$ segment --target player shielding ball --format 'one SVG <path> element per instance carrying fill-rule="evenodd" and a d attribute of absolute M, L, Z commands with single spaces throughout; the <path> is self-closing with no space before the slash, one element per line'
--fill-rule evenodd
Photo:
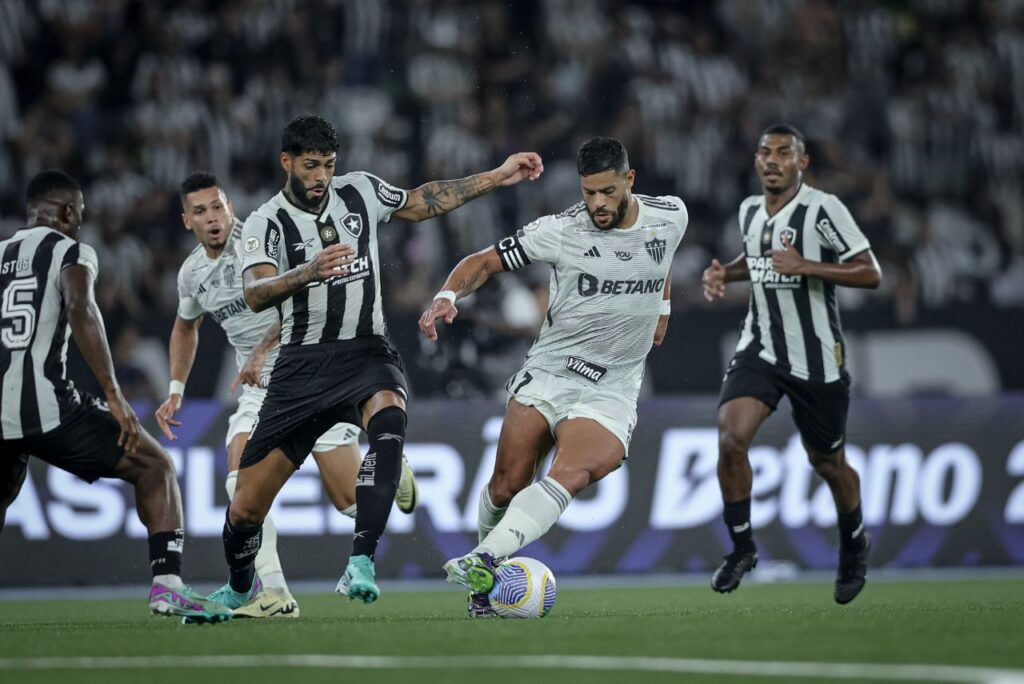
<path fill-rule="evenodd" d="M 222 328 L 235 351 L 239 372 L 231 389 L 242 386 L 237 409 L 230 418 L 226 439 L 228 474 L 225 485 L 229 498 L 233 497 L 241 455 L 266 394 L 266 384 L 277 357 L 281 329 L 277 311 L 271 308 L 255 314 L 245 302 L 242 284 L 241 222 L 235 219 L 230 200 L 213 175 L 197 171 L 186 178 L 180 187 L 183 226 L 194 234 L 199 243 L 180 268 L 178 276 L 179 308 L 169 344 L 171 381 L 168 398 L 155 413 L 159 424 L 168 439 L 176 439 L 171 428 L 182 424 L 173 418 L 182 406 L 184 390 L 196 353 L 200 326 L 206 316 L 213 318 Z M 327 495 L 340 513 L 355 518 L 355 479 L 361 460 L 358 440 L 360 429 L 352 424 L 335 424 L 314 443 L 311 451 L 323 478 Z M 237 617 L 299 617 L 299 606 L 289 591 L 277 552 L 277 534 L 271 515 L 263 523 L 263 542 L 254 564 L 263 587 L 246 605 L 232 605 L 236 596 L 229 588 L 223 588 L 209 597 L 234 609 Z M 400 511 L 411 513 L 416 505 L 417 491 L 414 475 L 404 458 L 396 503 Z"/>
<path fill-rule="evenodd" d="M 180 492 L 173 463 L 154 439 L 143 429 L 117 383 L 102 319 L 92 288 L 99 269 L 95 250 L 77 240 L 85 205 L 79 183 L 65 173 L 51 169 L 35 176 L 27 187 L 27 226 L 0 243 L 0 436 L 0 525 L 23 485 L 30 455 L 92 483 L 101 478 L 119 478 L 133 485 L 138 516 L 147 530 L 152 581 L 148 607 L 155 614 L 183 616 L 202 623 L 229 619 L 232 612 L 192 591 L 181 579 L 184 535 Z M 66 362 L 70 334 L 105 392 L 106 402 L 77 389 L 67 377 Z"/>
<path fill-rule="evenodd" d="M 750 523 L 752 472 L 747 453 L 757 431 L 785 395 L 791 402 L 793 418 L 813 468 L 829 486 L 837 508 L 840 537 L 839 563 L 833 598 L 842 605 L 854 600 L 865 584 L 870 537 L 863 527 L 859 476 L 844 458 L 850 379 L 846 369 L 846 351 L 836 301 L 835 286 L 877 288 L 882 276 L 868 241 L 841 200 L 803 183 L 803 172 L 810 163 L 802 133 L 789 125 L 776 125 L 761 133 L 754 165 L 764 193 L 746 198 L 739 207 L 739 221 L 745 251 L 725 266 L 714 260 L 703 274 L 704 295 L 710 302 L 723 295 L 726 282 L 751 281 L 750 307 L 735 354 L 728 366 L 720 395 L 718 475 L 724 502 L 724 519 L 735 548 L 713 574 L 712 588 L 719 593 L 736 590 L 744 574 L 757 565 L 758 557 Z"/>
<path fill-rule="evenodd" d="M 430 340 L 436 339 L 435 321 L 452 322 L 458 313 L 454 301 L 477 290 L 494 274 L 545 261 L 551 268 L 549 308 L 540 335 L 526 356 L 524 367 L 507 382 L 508 403 L 499 440 L 494 473 L 480 494 L 478 519 L 479 543 L 469 554 L 444 563 L 449 580 L 470 588 L 469 614 L 480 618 L 493 614 L 487 603 L 495 560 L 510 556 L 547 532 L 578 493 L 618 468 L 626 457 L 636 419 L 636 404 L 648 351 L 663 340 L 668 325 L 671 259 L 689 223 L 686 207 L 678 197 L 633 194 L 635 173 L 619 140 L 597 137 L 580 146 L 577 163 L 584 200 L 561 213 L 540 218 L 491 247 L 460 261 L 420 320 L 420 328 Z M 538 463 L 555 446 L 549 475 L 534 484 Z"/>
<path fill-rule="evenodd" d="M 532 153 L 514 154 L 497 169 L 459 180 L 429 182 L 411 191 L 395 188 L 372 174 L 354 171 L 334 178 L 338 141 L 334 127 L 318 116 L 299 116 L 284 130 L 280 163 L 288 177 L 284 189 L 247 218 L 242 234 L 244 299 L 255 312 L 278 306 L 282 321 L 280 352 L 270 377 L 267 394 L 242 455 L 236 489 L 224 527 L 224 547 L 230 571 L 229 589 L 244 604 L 257 587 L 253 561 L 260 547 L 260 529 L 276 495 L 325 431 L 340 421 L 360 425 L 368 435 L 369 449 L 357 474 L 355 531 L 351 559 L 335 591 L 368 603 L 380 597 L 375 580 L 374 555 L 395 497 L 406 430 L 406 386 L 400 358 L 388 341 L 382 305 L 378 224 L 394 217 L 415 222 L 436 217 L 494 189 L 538 177 L 543 170 L 540 158 Z"/>

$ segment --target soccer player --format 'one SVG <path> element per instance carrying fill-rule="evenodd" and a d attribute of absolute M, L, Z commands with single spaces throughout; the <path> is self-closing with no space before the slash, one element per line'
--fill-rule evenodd
<path fill-rule="evenodd" d="M 879 266 L 864 235 L 841 200 L 803 183 L 803 173 L 809 165 L 803 134 L 788 124 L 768 127 L 760 137 L 754 163 L 764 193 L 746 198 L 738 210 L 745 251 L 724 266 L 714 259 L 703 275 L 704 296 L 710 301 L 723 296 L 726 282 L 751 281 L 750 304 L 736 352 L 728 366 L 720 395 L 718 475 L 724 502 L 724 519 L 735 548 L 713 574 L 711 584 L 716 593 L 736 590 L 744 574 L 756 566 L 758 557 L 750 523 L 752 473 L 747 454 L 759 426 L 776 408 L 783 395 L 790 399 L 792 415 L 813 468 L 828 484 L 837 507 L 840 538 L 839 564 L 833 598 L 842 605 L 852 601 L 864 587 L 870 539 L 862 524 L 859 476 L 845 460 L 844 446 L 850 382 L 835 293 L 836 286 L 876 288 L 882 279 Z"/>
<path fill-rule="evenodd" d="M 468 554 L 444 563 L 449 580 L 470 588 L 469 614 L 480 618 L 492 615 L 486 596 L 494 581 L 492 570 L 497 559 L 509 556 L 546 533 L 577 494 L 618 468 L 625 458 L 636 419 L 636 404 L 648 351 L 663 340 L 668 325 L 671 259 L 687 228 L 687 209 L 679 197 L 633 194 L 634 173 L 622 143 L 612 138 L 595 138 L 581 145 L 576 159 L 584 200 L 561 213 L 540 218 L 492 246 L 460 261 L 420 320 L 419 327 L 429 339 L 436 340 L 435 321 L 453 322 L 458 312 L 453 302 L 480 288 L 493 273 L 516 270 L 537 261 L 551 264 L 550 304 L 540 335 L 526 356 L 525 365 L 506 383 L 509 397 L 492 476 L 480 494 L 478 520 L 479 544 Z M 548 476 L 533 484 L 538 463 L 554 445 L 556 449 Z"/>
<path fill-rule="evenodd" d="M 148 606 L 153 614 L 184 616 L 203 623 L 230 619 L 231 612 L 196 593 L 181 580 L 184 537 L 181 499 L 174 466 L 165 452 L 142 427 L 116 381 L 103 320 L 93 296 L 93 283 L 98 271 L 96 252 L 76 239 L 85 206 L 80 184 L 62 171 L 51 170 L 36 174 L 27 187 L 27 226 L 0 243 L 0 423 L 0 523 L 24 482 L 29 456 L 34 456 L 92 483 L 99 478 L 119 478 L 133 485 L 138 514 L 149 534 L 149 554 L 153 577 Z M 106 402 L 77 389 L 66 376 L 67 341 L 71 333 L 105 393 Z"/>
<path fill-rule="evenodd" d="M 184 262 L 178 274 L 179 308 L 169 345 L 171 380 L 168 398 L 155 414 L 166 437 L 176 439 L 170 427 L 181 424 L 173 417 L 181 408 L 185 385 L 197 350 L 199 327 L 207 314 L 221 325 L 236 353 L 239 372 L 232 389 L 243 384 L 236 412 L 231 416 L 226 440 L 228 467 L 226 486 L 229 498 L 233 496 L 241 454 L 266 394 L 265 385 L 277 355 L 281 327 L 276 310 L 268 309 L 256 314 L 245 303 L 241 281 L 242 257 L 239 247 L 242 224 L 235 219 L 231 203 L 213 175 L 197 171 L 185 179 L 180 188 L 184 225 L 200 243 Z M 355 518 L 355 479 L 361 460 L 358 443 L 359 427 L 339 422 L 322 435 L 311 448 L 330 500 L 342 514 Z M 288 590 L 276 548 L 276 529 L 269 514 L 263 524 L 263 543 L 254 563 L 264 590 L 246 605 L 234 608 L 236 617 L 299 617 L 299 606 Z M 417 489 L 413 474 L 404 458 L 396 501 L 399 510 L 410 514 L 416 506 Z M 210 598 L 227 601 L 234 593 L 222 598 L 217 591 Z"/>
<path fill-rule="evenodd" d="M 395 217 L 416 222 L 441 215 L 493 189 L 538 177 L 543 169 L 539 156 L 531 153 L 514 154 L 495 170 L 457 180 L 429 182 L 410 192 L 392 186 L 371 174 L 355 171 L 333 178 L 338 140 L 333 126 L 319 116 L 297 116 L 284 129 L 280 162 L 287 176 L 284 188 L 245 221 L 242 237 L 244 298 L 255 312 L 277 306 L 282 319 L 281 350 L 271 375 L 265 399 L 242 455 L 236 489 L 224 527 L 224 546 L 230 572 L 229 587 L 241 601 L 256 587 L 253 560 L 260 546 L 260 528 L 277 493 L 326 429 L 340 421 L 360 425 L 368 433 L 369 449 L 357 475 L 355 532 L 351 559 L 336 589 L 337 593 L 369 603 L 379 598 L 373 558 L 395 496 L 406 425 L 406 385 L 399 357 L 389 343 L 382 309 L 378 223 Z"/>

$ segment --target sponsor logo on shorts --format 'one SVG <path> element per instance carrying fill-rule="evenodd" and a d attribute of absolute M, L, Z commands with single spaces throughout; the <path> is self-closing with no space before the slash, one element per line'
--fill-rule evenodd
<path fill-rule="evenodd" d="M 581 376 L 594 383 L 598 383 L 607 372 L 607 368 L 573 356 L 568 356 L 566 364 L 566 369 Z"/>

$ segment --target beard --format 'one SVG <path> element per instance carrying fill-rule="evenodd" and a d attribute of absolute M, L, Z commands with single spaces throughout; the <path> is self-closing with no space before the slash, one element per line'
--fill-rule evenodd
<path fill-rule="evenodd" d="M 610 230 L 615 228 L 621 224 L 628 210 L 629 206 L 627 198 L 623 197 L 613 214 L 611 222 L 606 226 L 599 225 L 594 218 L 594 214 L 588 212 L 594 226 L 601 230 Z"/>
<path fill-rule="evenodd" d="M 313 186 L 313 188 L 307 188 L 302 181 L 297 175 L 291 174 L 287 183 L 295 200 L 301 204 L 304 208 L 312 210 L 318 208 L 325 197 L 326 193 L 319 198 L 309 196 L 307 191 L 317 188 L 326 186 Z"/>

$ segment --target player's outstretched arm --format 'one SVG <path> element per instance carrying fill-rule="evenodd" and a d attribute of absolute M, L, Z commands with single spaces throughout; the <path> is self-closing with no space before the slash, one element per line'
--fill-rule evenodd
<path fill-rule="evenodd" d="M 826 263 L 804 259 L 790 242 L 790 240 L 783 238 L 783 250 L 770 250 L 765 254 L 771 257 L 774 271 L 787 275 L 800 275 L 817 278 L 837 285 L 856 288 L 876 289 L 881 281 L 881 269 L 871 250 L 866 250 L 842 263 Z"/>
<path fill-rule="evenodd" d="M 347 274 L 355 252 L 353 246 L 342 244 L 336 244 L 328 247 L 317 254 L 313 259 L 282 274 L 278 274 L 277 268 L 270 264 L 257 264 L 249 267 L 243 273 L 244 298 L 249 307 L 256 313 L 277 304 L 309 285 Z"/>
<path fill-rule="evenodd" d="M 745 254 L 741 254 L 724 266 L 717 259 L 713 259 L 711 265 L 703 271 L 702 281 L 704 296 L 710 302 L 725 295 L 725 283 L 749 280 L 749 272 Z"/>
<path fill-rule="evenodd" d="M 544 168 L 540 156 L 532 152 L 523 152 L 510 155 L 501 166 L 489 171 L 460 179 L 428 182 L 413 190 L 408 191 L 408 199 L 404 207 L 393 214 L 396 218 L 417 222 L 436 217 L 453 210 L 474 199 L 496 188 L 514 185 L 524 180 L 536 180 L 543 172 Z"/>
<path fill-rule="evenodd" d="M 280 320 L 276 320 L 266 331 L 253 348 L 239 372 L 234 379 L 230 387 L 230 393 L 234 393 L 240 384 L 260 387 L 262 379 L 262 371 L 268 355 L 280 342 L 280 335 L 281 327 Z"/>
<path fill-rule="evenodd" d="M 493 246 L 465 258 L 457 264 L 446 280 L 443 287 L 419 320 L 419 328 L 427 338 L 435 342 L 438 336 L 435 326 L 437 320 L 443 318 L 447 324 L 451 324 L 459 312 L 453 303 L 457 298 L 464 297 L 480 288 L 492 275 L 503 270 L 501 259 Z"/>
<path fill-rule="evenodd" d="M 61 287 L 70 329 L 78 347 L 103 389 L 112 415 L 121 427 L 118 443 L 129 453 L 134 453 L 138 445 L 141 429 L 137 416 L 123 395 L 117 382 L 109 347 L 107 343 L 104 323 L 93 294 L 93 277 L 87 267 L 82 265 L 71 265 L 61 271 Z"/>
<path fill-rule="evenodd" d="M 169 346 L 169 360 L 171 383 L 167 398 L 154 413 L 162 433 L 170 440 L 177 439 L 170 428 L 182 425 L 174 417 L 181 408 L 184 388 L 193 365 L 198 345 L 198 331 L 204 317 L 189 320 L 177 315 L 171 334 Z"/>

